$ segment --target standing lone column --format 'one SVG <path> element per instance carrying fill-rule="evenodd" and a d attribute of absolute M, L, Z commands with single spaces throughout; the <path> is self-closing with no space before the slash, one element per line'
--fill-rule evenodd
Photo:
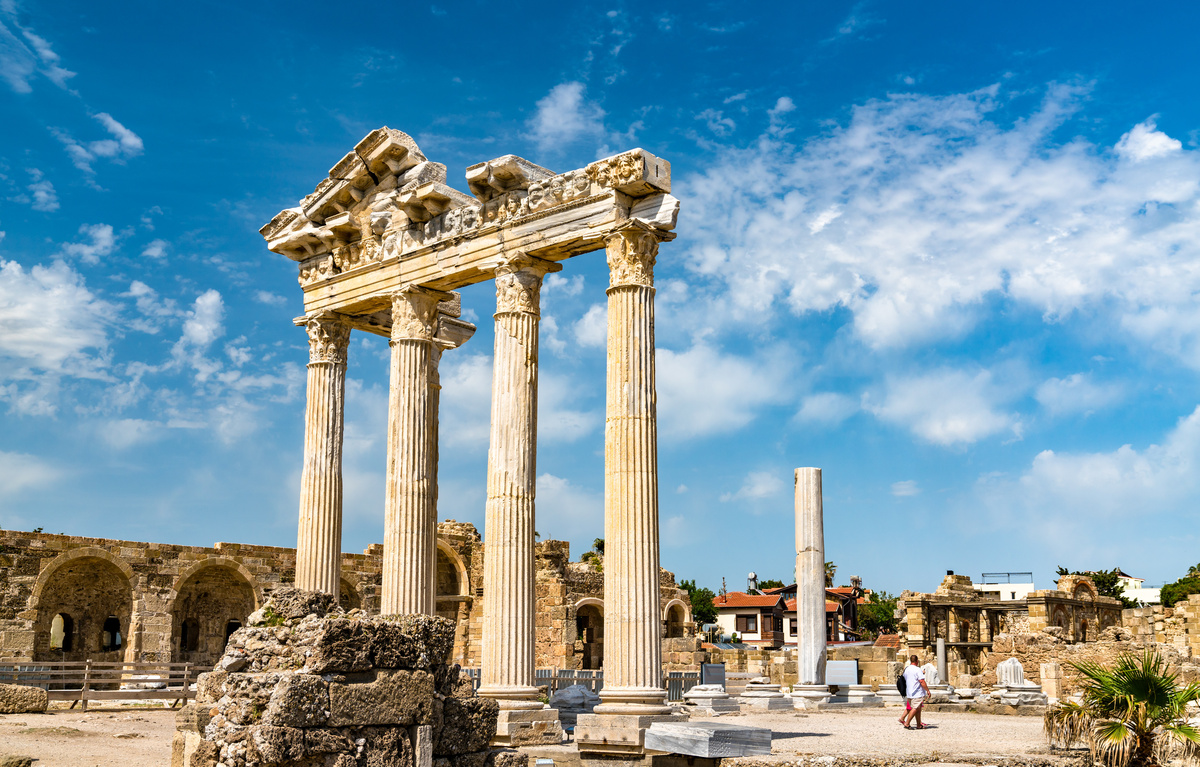
<path fill-rule="evenodd" d="M 496 269 L 495 343 L 485 529 L 483 651 L 480 696 L 498 698 L 501 710 L 494 745 L 562 742 L 562 732 L 556 713 L 538 700 L 539 692 L 534 683 L 535 655 L 535 569 L 534 556 L 539 307 L 541 282 L 546 272 L 562 268 L 555 264 L 518 255 Z"/>
<path fill-rule="evenodd" d="M 435 614 L 436 539 L 436 425 L 434 368 L 440 355 L 434 349 L 438 302 L 446 295 L 418 287 L 407 287 L 393 294 L 385 512 L 385 525 L 381 605 L 381 614 Z"/>
<path fill-rule="evenodd" d="M 662 680 L 658 505 L 653 268 L 658 248 L 657 236 L 633 224 L 611 235 L 606 242 L 611 285 L 608 290 L 607 393 L 605 440 L 605 555 L 604 578 L 605 684 L 596 713 L 652 715 L 670 713 Z"/>
<path fill-rule="evenodd" d="M 342 461 L 346 364 L 350 327 L 332 315 L 312 317 L 305 323 L 310 345 L 310 360 L 307 370 L 307 401 L 305 415 L 305 445 L 300 497 L 295 586 L 301 589 L 338 595 L 340 590 L 340 565 L 343 488 L 342 479 Z"/>
<path fill-rule="evenodd" d="M 799 707 L 805 702 L 821 702 L 829 698 L 825 675 L 827 654 L 825 599 L 825 561 L 823 535 L 822 469 L 817 468 L 797 468 L 795 472 L 795 507 L 796 571 L 798 582 L 798 685 L 793 687 L 792 697 Z"/>

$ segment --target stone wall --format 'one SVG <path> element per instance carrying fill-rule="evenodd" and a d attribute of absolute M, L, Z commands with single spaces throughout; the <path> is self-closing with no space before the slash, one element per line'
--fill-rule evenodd
<path fill-rule="evenodd" d="M 1192 657 L 1200 657 L 1200 594 L 1191 594 L 1186 601 L 1182 601 L 1169 608 L 1158 605 L 1123 610 L 1122 625 L 1131 632 L 1134 640 L 1142 642 L 1153 642 L 1172 645 L 1181 651 L 1187 649 Z"/>
<path fill-rule="evenodd" d="M 294 583 L 295 549 L 227 543 L 198 547 L 0 530 L 0 662 L 18 660 L 116 660 L 213 664 L 222 653 L 227 640 L 277 587 Z M 568 542 L 546 540 L 536 545 L 536 664 L 544 668 L 597 668 L 603 660 L 603 564 L 571 562 Z M 481 653 L 484 543 L 474 525 L 449 521 L 438 524 L 436 612 L 456 623 L 452 659 L 464 666 L 479 666 Z M 371 614 L 379 613 L 383 546 L 374 543 L 361 554 L 342 554 L 341 605 Z M 664 637 L 671 629 L 693 633 L 688 595 L 677 587 L 672 572 L 659 571 Z"/>

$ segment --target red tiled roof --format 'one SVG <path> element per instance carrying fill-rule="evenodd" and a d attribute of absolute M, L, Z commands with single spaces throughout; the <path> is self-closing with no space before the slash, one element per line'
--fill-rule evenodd
<path fill-rule="evenodd" d="M 841 605 L 837 602 L 827 601 L 825 603 L 825 608 L 827 613 L 836 613 Z M 797 612 L 797 599 L 788 599 L 785 604 L 785 612 Z"/>
<path fill-rule="evenodd" d="M 751 595 L 741 592 L 729 592 L 725 595 L 714 598 L 713 603 L 717 608 L 726 607 L 734 608 L 739 607 L 771 607 L 781 602 L 782 598 L 776 595 Z"/>
<path fill-rule="evenodd" d="M 881 647 L 897 649 L 901 646 L 899 634 L 882 634 L 877 639 L 874 645 L 876 647 Z"/>

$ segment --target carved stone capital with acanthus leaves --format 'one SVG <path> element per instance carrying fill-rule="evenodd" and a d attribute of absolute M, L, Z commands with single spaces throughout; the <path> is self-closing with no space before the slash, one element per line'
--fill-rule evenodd
<path fill-rule="evenodd" d="M 432 341 L 437 331 L 438 303 L 448 297 L 444 293 L 413 286 L 408 286 L 392 294 L 392 312 L 391 341 L 403 340 Z"/>
<path fill-rule="evenodd" d="M 495 270 L 496 297 L 497 303 L 496 313 L 525 313 L 535 315 L 540 315 L 540 289 L 545 273 L 561 271 L 562 265 L 520 254 L 504 260 Z"/>
<path fill-rule="evenodd" d="M 653 271 L 660 239 L 652 232 L 639 226 L 629 226 L 618 231 L 606 238 L 607 259 L 610 270 L 610 287 L 637 286 L 652 287 L 654 282 Z"/>
<path fill-rule="evenodd" d="M 345 364 L 347 360 L 347 351 L 351 328 L 336 316 L 324 315 L 311 318 L 305 323 L 310 345 L 310 363 L 334 363 Z"/>

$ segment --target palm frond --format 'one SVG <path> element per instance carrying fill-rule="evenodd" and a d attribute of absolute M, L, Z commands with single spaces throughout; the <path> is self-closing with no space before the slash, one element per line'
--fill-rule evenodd
<path fill-rule="evenodd" d="M 1083 705 L 1068 701 L 1048 709 L 1044 715 L 1043 728 L 1051 744 L 1057 743 L 1066 748 L 1086 742 L 1093 727 L 1094 722 L 1089 710 Z"/>
<path fill-rule="evenodd" d="M 1108 767 L 1126 767 L 1132 759 L 1138 743 L 1137 735 L 1121 720 L 1107 720 L 1096 723 L 1093 728 L 1093 736 L 1090 743 L 1093 760 Z"/>

